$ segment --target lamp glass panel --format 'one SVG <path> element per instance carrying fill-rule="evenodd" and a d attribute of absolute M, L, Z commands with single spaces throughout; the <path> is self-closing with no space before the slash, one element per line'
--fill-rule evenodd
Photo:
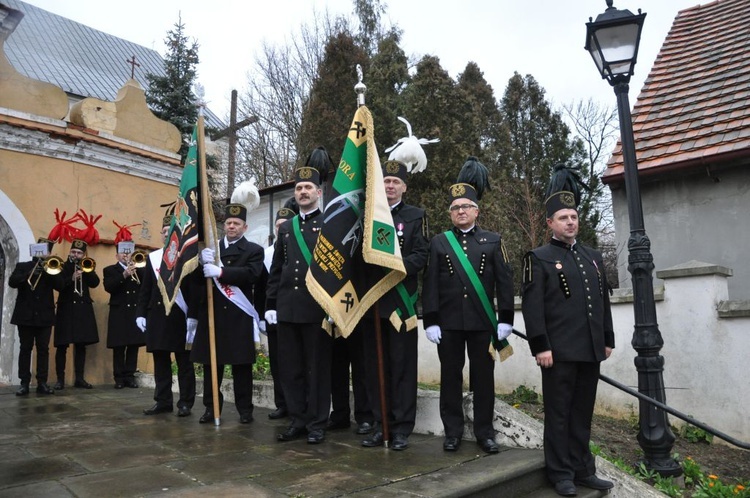
<path fill-rule="evenodd" d="M 626 64 L 617 64 L 617 68 L 624 68 L 624 72 L 629 72 L 630 64 L 635 55 L 636 45 L 638 34 L 638 24 L 628 24 L 626 25 L 614 26 L 597 30 L 596 35 L 600 45 L 604 59 L 608 62 L 617 62 L 626 61 Z M 614 74 L 621 74 L 621 72 L 612 68 Z"/>

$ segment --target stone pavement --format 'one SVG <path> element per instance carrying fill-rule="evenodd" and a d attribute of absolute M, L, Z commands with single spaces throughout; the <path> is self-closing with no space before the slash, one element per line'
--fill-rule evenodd
<path fill-rule="evenodd" d="M 221 426 L 197 423 L 203 408 L 199 397 L 191 417 L 179 418 L 172 414 L 144 416 L 141 411 L 153 404 L 151 387 L 116 390 L 110 385 L 100 385 L 91 390 L 68 388 L 53 395 L 38 395 L 34 390 L 26 397 L 15 396 L 16 386 L 0 387 L 0 497 L 22 497 L 209 496 L 242 496 L 265 497 L 290 496 L 466 496 L 487 475 L 488 469 L 500 466 L 509 469 L 526 464 L 523 457 L 530 457 L 533 466 L 540 467 L 539 450 L 505 449 L 498 455 L 484 455 L 473 441 L 465 441 L 457 453 L 444 453 L 441 436 L 414 434 L 406 451 L 398 452 L 382 448 L 363 448 L 353 430 L 328 431 L 326 443 L 310 446 L 305 439 L 284 443 L 275 441 L 275 433 L 286 426 L 286 421 L 270 421 L 267 417 L 268 409 L 256 407 L 254 423 L 242 425 L 233 404 L 226 403 Z"/>

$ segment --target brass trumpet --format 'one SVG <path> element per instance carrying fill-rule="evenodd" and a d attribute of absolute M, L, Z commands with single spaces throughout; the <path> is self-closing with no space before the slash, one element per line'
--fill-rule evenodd
<path fill-rule="evenodd" d="M 93 258 L 85 257 L 80 260 L 75 262 L 75 270 L 80 270 L 85 273 L 89 273 L 95 271 L 96 266 L 96 262 Z M 83 296 L 83 288 L 82 277 L 77 277 L 74 283 L 74 291 L 78 296 Z"/>
<path fill-rule="evenodd" d="M 141 250 L 135 250 L 129 258 L 128 266 L 132 266 L 135 268 L 145 268 L 146 264 L 147 253 Z M 134 272 L 131 277 L 132 280 L 140 284 L 140 280 L 136 272 Z"/>
<path fill-rule="evenodd" d="M 32 291 L 35 290 L 41 278 L 43 272 L 44 272 L 50 275 L 58 275 L 62 270 L 63 260 L 59 257 L 54 255 L 43 259 L 37 259 L 35 264 L 27 279 L 27 281 L 30 286 Z M 39 268 L 41 264 L 41 272 Z"/>

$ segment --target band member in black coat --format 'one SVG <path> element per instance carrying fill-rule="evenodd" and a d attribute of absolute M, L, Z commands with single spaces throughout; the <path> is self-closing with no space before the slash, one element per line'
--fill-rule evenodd
<path fill-rule="evenodd" d="M 321 195 L 319 170 L 306 166 L 295 170 L 295 198 L 299 207 L 300 213 L 280 226 L 273 256 L 267 292 L 266 321 L 271 324 L 278 323 L 279 354 L 282 359 L 280 366 L 282 384 L 291 422 L 287 429 L 276 436 L 279 441 L 295 440 L 308 431 L 308 443 L 317 444 L 324 441 L 331 399 L 331 360 L 332 338 L 321 326 L 326 314 L 307 289 L 304 278 L 310 266 L 302 247 L 307 248 L 307 255 L 313 252 L 323 221 L 318 201 Z"/>
<path fill-rule="evenodd" d="M 74 387 L 89 389 L 94 387 L 84 379 L 86 352 L 86 345 L 99 343 L 98 330 L 89 289 L 98 287 L 101 278 L 95 273 L 95 262 L 89 258 L 85 258 L 88 244 L 82 240 L 76 239 L 72 241 L 68 259 L 63 265 L 64 288 L 59 294 L 57 302 L 57 312 L 54 335 L 54 344 L 56 348 L 55 358 L 57 379 L 54 389 L 59 390 L 64 389 L 67 348 L 69 344 L 74 344 L 74 362 L 75 378 Z"/>
<path fill-rule="evenodd" d="M 64 285 L 61 273 L 51 274 L 45 268 L 45 256 L 34 256 L 31 261 L 18 263 L 9 278 L 8 285 L 18 290 L 11 323 L 17 325 L 20 344 L 18 370 L 21 386 L 15 395 L 28 395 L 31 376 L 31 362 L 32 350 L 36 345 L 36 368 L 37 394 L 54 394 L 54 390 L 48 386 L 49 346 L 51 332 L 55 319 L 55 307 L 53 290 L 60 291 Z M 39 238 L 39 243 L 47 243 L 49 253 L 54 242 Z"/>
<path fill-rule="evenodd" d="M 547 225 L 552 233 L 551 243 L 528 252 L 524 258 L 522 309 L 531 351 L 541 369 L 544 404 L 544 447 L 547 476 L 561 496 L 576 496 L 576 484 L 600 490 L 612 488 L 614 484 L 595 476 L 595 460 L 589 449 L 591 425 L 601 362 L 609 357 L 615 345 L 608 289 L 602 256 L 599 252 L 576 241 L 579 225 L 575 195 L 567 190 L 553 193 L 546 201 Z"/>
<path fill-rule="evenodd" d="M 401 283 L 382 297 L 378 303 L 382 335 L 383 365 L 385 372 L 386 398 L 391 439 L 390 448 L 394 450 L 406 449 L 415 424 L 417 403 L 417 318 L 415 308 L 418 289 L 418 275 L 426 266 L 429 253 L 429 243 L 427 237 L 427 223 L 424 210 L 404 203 L 402 199 L 407 189 L 407 166 L 400 161 L 389 161 L 384 164 L 383 171 L 386 196 L 389 203 L 407 276 Z M 369 392 L 376 422 L 382 424 L 377 358 L 377 344 L 371 316 L 366 316 L 359 325 L 365 327 L 364 339 Z M 361 443 L 368 448 L 383 445 L 383 432 L 378 430 Z"/>
<path fill-rule="evenodd" d="M 145 415 L 173 412 L 171 354 L 175 357 L 179 390 L 179 398 L 177 402 L 177 416 L 182 417 L 189 416 L 195 400 L 196 388 L 196 379 L 194 365 L 190 358 L 190 351 L 186 349 L 187 313 L 191 283 L 191 279 L 183 279 L 177 297 L 167 316 L 162 295 L 158 285 L 158 274 L 163 254 L 163 248 L 149 253 L 146 266 L 141 283 L 136 314 L 136 324 L 145 334 L 147 351 L 152 353 L 154 364 L 154 375 L 155 385 L 154 398 L 155 404 L 150 408 L 142 410 Z M 164 216 L 161 231 L 162 245 L 166 242 L 173 216 Z"/>
<path fill-rule="evenodd" d="M 198 304 L 189 306 L 188 319 L 197 319 L 197 329 L 191 355 L 192 361 L 204 364 L 204 385 L 203 402 L 206 409 L 198 422 L 207 423 L 214 420 L 212 379 L 211 375 L 206 284 L 208 278 L 217 280 L 219 285 L 213 288 L 214 322 L 216 343 L 217 383 L 221 386 L 225 364 L 232 365 L 233 384 L 236 408 L 240 415 L 240 423 L 250 423 L 253 419 L 252 393 L 253 389 L 252 367 L 256 354 L 255 345 L 259 332 L 259 317 L 253 305 L 253 288 L 263 274 L 264 251 L 261 246 L 245 239 L 247 209 L 241 204 L 230 204 L 226 206 L 224 228 L 225 236 L 219 241 L 221 266 L 215 264 L 215 249 L 207 248 L 201 251 L 202 272 L 193 272 L 195 287 L 192 301 Z M 224 396 L 219 392 L 220 409 Z"/>
<path fill-rule="evenodd" d="M 470 364 L 470 386 L 474 394 L 474 432 L 478 444 L 486 453 L 496 453 L 500 450 L 495 440 L 493 421 L 495 393 L 494 388 L 494 359 L 490 349 L 493 335 L 502 340 L 511 334 L 514 315 L 514 298 L 512 271 L 499 234 L 481 229 L 475 224 L 479 213 L 478 201 L 484 186 L 460 182 L 467 168 L 485 168 L 471 156 L 459 175 L 459 182 L 450 187 L 450 217 L 454 226 L 451 230 L 435 236 L 430 243 L 430 259 L 425 275 L 423 290 L 424 325 L 428 340 L 437 344 L 441 367 L 440 412 L 445 430 L 444 451 L 456 451 L 460 445 L 464 427 L 462 395 L 465 350 L 467 350 Z M 473 275 L 477 278 L 478 286 L 473 285 Z M 497 311 L 491 306 L 497 298 Z"/>
<path fill-rule="evenodd" d="M 118 263 L 105 267 L 103 271 L 103 284 L 106 291 L 110 294 L 107 336 L 107 347 L 113 350 L 113 374 L 116 390 L 125 387 L 138 388 L 135 378 L 139 348 L 145 344 L 145 338 L 143 333 L 136 324 L 138 297 L 141 284 L 144 277 L 144 267 L 136 268 L 131 260 L 135 247 L 132 241 L 117 242 L 116 247 L 116 256 Z"/>

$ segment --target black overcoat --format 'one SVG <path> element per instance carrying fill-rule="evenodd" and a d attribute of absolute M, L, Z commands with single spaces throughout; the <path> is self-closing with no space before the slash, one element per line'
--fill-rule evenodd
<path fill-rule="evenodd" d="M 63 265 L 62 275 L 64 286 L 59 294 L 57 304 L 57 312 L 54 333 L 54 343 L 55 347 L 73 344 L 87 345 L 99 342 L 98 330 L 93 307 L 93 302 L 90 296 L 90 289 L 98 287 L 100 279 L 95 271 L 85 272 L 81 275 L 82 283 L 82 297 L 75 293 L 72 277 L 75 265 L 68 260 Z"/>
<path fill-rule="evenodd" d="M 123 275 L 124 267 L 119 263 L 103 268 L 103 284 L 106 291 L 110 294 L 107 336 L 107 347 L 112 348 L 126 346 L 145 346 L 145 336 L 137 326 L 135 320 L 137 316 L 137 308 L 140 285 L 144 275 L 144 268 L 137 268 L 136 273 L 140 281 L 135 281 L 129 275 L 126 279 Z"/>
<path fill-rule="evenodd" d="M 55 307 L 53 290 L 59 291 L 64 287 L 62 274 L 52 275 L 43 272 L 33 292 L 27 280 L 35 265 L 36 261 L 32 260 L 28 262 L 19 262 L 9 278 L 8 285 L 12 288 L 18 289 L 14 310 L 11 319 L 12 324 L 24 326 L 43 327 L 51 327 L 55 321 Z"/>

